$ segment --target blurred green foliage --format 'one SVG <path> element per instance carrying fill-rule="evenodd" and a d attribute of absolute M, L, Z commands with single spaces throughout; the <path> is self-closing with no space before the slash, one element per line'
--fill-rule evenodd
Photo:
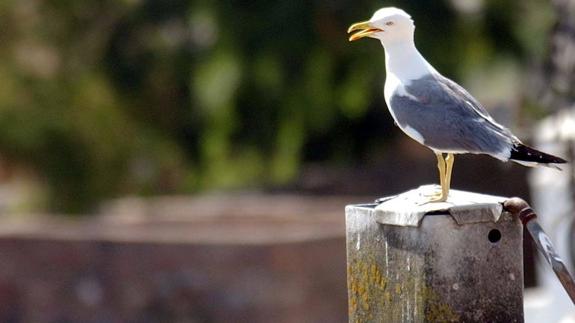
<path fill-rule="evenodd" d="M 4 157 L 32 168 L 47 185 L 51 209 L 69 212 L 85 211 L 104 198 L 125 194 L 183 193 L 214 189 L 281 185 L 293 180 L 303 162 L 351 163 L 364 161 L 375 152 L 384 153 L 392 125 L 383 104 L 384 57 L 377 41 L 348 43 L 345 31 L 350 23 L 367 19 L 377 7 L 395 5 L 406 9 L 416 19 L 418 47 L 442 73 L 458 79 L 502 56 L 525 61 L 540 53 L 550 15 L 545 1 L 427 1 L 257 0 L 244 1 L 154 0 L 3 0 L 0 6 L 0 152 Z"/>

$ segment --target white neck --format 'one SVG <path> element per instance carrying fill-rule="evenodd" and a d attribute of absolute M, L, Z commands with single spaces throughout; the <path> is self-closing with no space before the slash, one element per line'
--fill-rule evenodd
<path fill-rule="evenodd" d="M 405 41 L 396 41 L 384 44 L 382 40 L 382 45 L 384 46 L 386 59 L 386 70 L 388 77 L 392 75 L 394 76 L 403 82 L 408 82 L 411 80 L 420 78 L 435 71 L 434 69 L 417 50 L 412 39 Z"/>

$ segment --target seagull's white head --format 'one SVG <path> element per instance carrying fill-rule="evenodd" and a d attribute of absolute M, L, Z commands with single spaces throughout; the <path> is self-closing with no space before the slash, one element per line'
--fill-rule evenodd
<path fill-rule="evenodd" d="M 384 45 L 398 42 L 413 41 L 413 38 L 415 27 L 410 15 L 401 9 L 393 7 L 386 7 L 376 11 L 371 18 L 367 21 L 356 23 L 349 27 L 348 32 L 358 31 L 350 36 L 349 40 L 354 41 L 366 37 L 379 39 Z"/>

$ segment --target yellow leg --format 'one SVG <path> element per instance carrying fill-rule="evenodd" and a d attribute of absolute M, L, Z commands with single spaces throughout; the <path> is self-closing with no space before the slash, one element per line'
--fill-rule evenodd
<path fill-rule="evenodd" d="M 448 154 L 446 159 L 444 159 L 442 154 L 436 154 L 437 160 L 438 161 L 437 165 L 439 172 L 440 180 L 441 192 L 432 196 L 429 202 L 445 202 L 448 196 L 449 188 L 451 177 L 451 169 L 453 162 L 453 154 Z"/>
<path fill-rule="evenodd" d="M 454 155 L 451 153 L 449 153 L 445 159 L 446 163 L 446 181 L 447 193 L 449 192 L 451 184 L 452 173 L 454 161 Z"/>
<path fill-rule="evenodd" d="M 444 159 L 442 154 L 436 154 L 437 160 L 437 165 L 439 172 L 440 180 L 440 184 L 442 188 L 444 185 L 446 173 L 445 174 L 446 168 L 446 164 L 445 159 Z"/>

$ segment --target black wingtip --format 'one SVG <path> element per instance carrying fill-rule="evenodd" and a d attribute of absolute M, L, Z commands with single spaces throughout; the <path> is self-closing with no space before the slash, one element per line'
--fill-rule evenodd
<path fill-rule="evenodd" d="M 567 161 L 559 157 L 554 156 L 537 150 L 527 146 L 520 143 L 515 143 L 511 151 L 510 159 L 519 161 L 534 162 L 544 164 L 562 164 L 567 163 Z"/>

